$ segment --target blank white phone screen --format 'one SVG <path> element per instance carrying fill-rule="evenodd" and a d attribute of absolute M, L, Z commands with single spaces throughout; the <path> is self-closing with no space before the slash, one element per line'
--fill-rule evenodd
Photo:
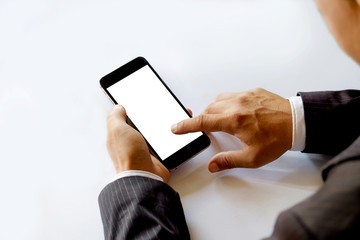
<path fill-rule="evenodd" d="M 199 132 L 186 134 L 184 135 L 176 135 L 171 132 L 171 126 L 180 121 L 189 118 L 186 113 L 161 82 L 148 65 L 147 65 L 109 87 L 108 90 L 113 97 L 117 102 L 125 107 L 128 116 L 159 156 L 163 160 L 179 150 L 203 134 Z"/>

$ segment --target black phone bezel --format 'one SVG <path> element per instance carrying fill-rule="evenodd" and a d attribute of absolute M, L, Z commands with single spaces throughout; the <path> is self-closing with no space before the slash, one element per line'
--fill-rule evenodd
<path fill-rule="evenodd" d="M 135 72 L 145 66 L 148 65 L 158 78 L 164 86 L 169 92 L 190 118 L 192 117 L 186 109 L 178 99 L 161 78 L 149 63 L 144 57 L 138 57 L 122 66 L 110 73 L 105 76 L 100 80 L 100 84 L 102 88 L 105 92 L 111 99 L 114 104 L 117 104 L 116 100 L 113 97 L 108 91 L 107 88 L 119 81 Z M 163 163 L 163 165 L 169 169 L 173 169 L 194 156 L 206 148 L 210 145 L 210 140 L 208 136 L 202 131 L 202 135 L 196 139 L 167 158 L 162 160 L 151 145 L 144 136 L 143 136 L 152 154 Z M 130 118 L 128 116 L 128 121 L 137 131 L 136 125 L 132 123 Z"/>

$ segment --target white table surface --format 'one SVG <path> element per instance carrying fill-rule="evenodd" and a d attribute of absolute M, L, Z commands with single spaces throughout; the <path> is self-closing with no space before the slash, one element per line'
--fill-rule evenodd
<path fill-rule="evenodd" d="M 300 91 L 360 88 L 360 68 L 340 50 L 328 31 L 312 0 L 252 0 L 184 0 L 180 1 L 158 0 L 107 1 L 33 0 L 1 0 L 0 5 L 0 185 L 0 239 L 68 239 L 103 239 L 103 232 L 97 201 L 98 194 L 115 173 L 105 147 L 106 116 L 113 107 L 99 88 L 99 78 L 139 55 L 146 57 L 182 102 L 197 115 L 221 92 L 235 92 L 262 87 L 285 97 L 294 95 Z M 173 172 L 170 185 L 180 193 L 188 225 L 193 239 L 258 239 L 271 233 L 277 214 L 310 195 L 321 185 L 320 168 L 329 157 L 288 152 L 275 162 L 259 169 L 237 169 L 211 175 L 207 170 L 208 160 L 217 152 L 242 147 L 238 140 L 221 133 L 211 135 L 211 147 Z"/>

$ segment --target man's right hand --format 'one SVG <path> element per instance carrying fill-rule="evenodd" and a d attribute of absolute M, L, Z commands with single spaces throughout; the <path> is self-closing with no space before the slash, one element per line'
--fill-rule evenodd
<path fill-rule="evenodd" d="M 263 89 L 255 89 L 246 92 L 238 93 L 227 93 L 219 95 L 214 102 L 209 105 L 200 115 L 193 118 L 182 121 L 172 126 L 173 133 L 180 134 L 201 131 L 210 132 L 223 131 L 238 137 L 242 142 L 244 147 L 241 150 L 217 153 L 210 161 L 208 167 L 210 172 L 217 172 L 225 169 L 236 168 L 256 168 L 264 165 L 278 158 L 284 153 L 292 147 L 292 114 L 290 104 L 288 100 Z"/>

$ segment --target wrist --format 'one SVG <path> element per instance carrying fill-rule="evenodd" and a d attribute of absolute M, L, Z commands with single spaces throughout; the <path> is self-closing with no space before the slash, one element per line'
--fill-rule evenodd
<path fill-rule="evenodd" d="M 126 170 L 128 171 L 123 171 L 119 173 L 118 172 L 112 180 L 113 181 L 115 181 L 121 178 L 134 176 L 138 176 L 150 178 L 164 182 L 164 179 L 160 176 L 151 172 L 139 170 Z"/>
<path fill-rule="evenodd" d="M 145 162 L 137 163 L 130 160 L 125 161 L 124 159 L 124 161 L 114 162 L 114 166 L 117 173 L 121 173 L 121 172 L 134 170 L 139 171 L 149 171 L 150 167 L 143 163 Z"/>

